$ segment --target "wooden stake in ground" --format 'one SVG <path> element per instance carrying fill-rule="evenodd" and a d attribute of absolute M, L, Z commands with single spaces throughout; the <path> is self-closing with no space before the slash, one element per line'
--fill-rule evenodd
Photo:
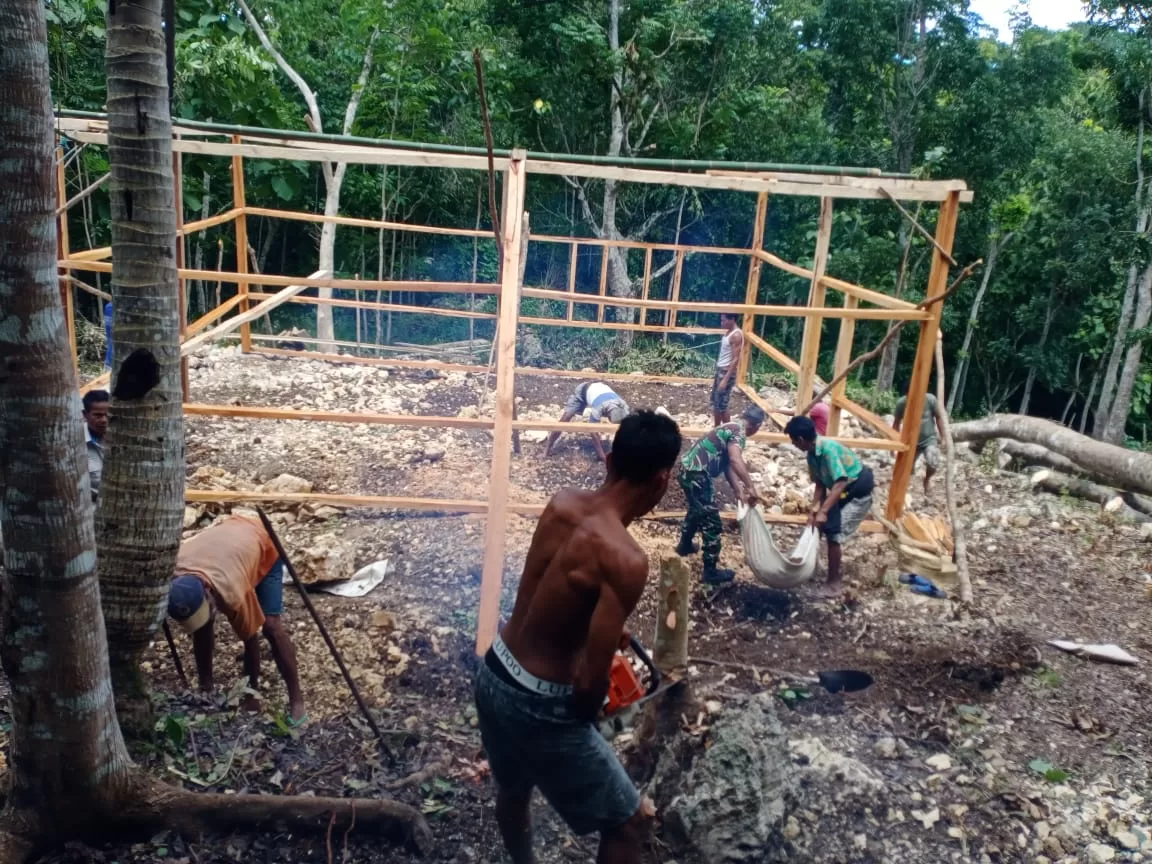
<path fill-rule="evenodd" d="M 955 446 L 951 433 L 951 425 L 946 408 L 945 373 L 943 357 L 942 336 L 938 334 L 935 349 L 935 359 L 937 383 L 937 414 L 942 429 L 946 469 L 945 484 L 946 504 L 952 528 L 954 555 L 960 590 L 960 599 L 963 604 L 970 605 L 973 601 L 973 592 L 968 565 L 965 527 L 958 515 L 955 499 Z"/>
<path fill-rule="evenodd" d="M 659 579 L 657 587 L 658 611 L 652 656 L 654 664 L 665 678 L 682 679 L 687 675 L 688 655 L 688 619 L 690 588 L 690 571 L 683 559 L 678 556 L 668 556 L 661 561 Z"/>
<path fill-rule="evenodd" d="M 376 721 L 353 680 L 339 651 L 322 621 L 298 576 L 279 538 L 267 516 L 261 508 L 256 508 L 261 521 L 278 554 L 298 591 L 304 605 L 315 622 L 341 673 L 350 689 L 359 708 L 376 737 L 381 748 L 391 763 L 395 763 L 395 757 Z"/>

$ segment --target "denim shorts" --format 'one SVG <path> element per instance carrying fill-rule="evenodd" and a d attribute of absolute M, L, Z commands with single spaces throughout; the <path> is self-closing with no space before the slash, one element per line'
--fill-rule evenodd
<path fill-rule="evenodd" d="M 261 582 L 256 585 L 255 591 L 260 607 L 265 616 L 281 616 L 283 612 L 283 562 L 278 560 L 270 569 Z"/>
<path fill-rule="evenodd" d="M 572 718 L 567 699 L 537 695 L 505 681 L 482 662 L 474 686 L 480 731 L 492 774 L 500 790 L 508 794 L 526 796 L 536 787 L 574 833 L 580 835 L 611 831 L 621 826 L 638 811 L 642 799 L 611 747 L 592 724 Z"/>

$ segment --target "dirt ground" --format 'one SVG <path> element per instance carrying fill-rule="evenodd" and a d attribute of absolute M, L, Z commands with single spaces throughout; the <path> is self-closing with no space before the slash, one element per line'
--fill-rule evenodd
<path fill-rule="evenodd" d="M 1144 567 L 1151 548 L 1137 527 L 1108 521 L 1093 505 L 1029 492 L 1027 478 L 965 461 L 959 493 L 968 524 L 978 612 L 958 620 L 949 603 L 916 596 L 895 581 L 884 537 L 860 535 L 847 549 L 851 590 L 843 602 L 822 601 L 810 587 L 788 594 L 761 587 L 744 566 L 735 533 L 726 534 L 723 563 L 738 570 L 738 582 L 720 590 L 697 589 L 692 599 L 691 680 L 695 695 L 717 712 L 747 693 L 773 692 L 800 766 L 814 741 L 859 766 L 872 779 L 862 787 L 845 778 L 843 796 L 801 799 L 765 860 L 860 862 L 1152 861 L 1152 713 L 1148 708 L 1152 637 Z M 239 714 L 228 694 L 240 678 L 239 645 L 218 639 L 218 693 L 213 700 L 183 691 L 162 641 L 148 663 L 159 698 L 156 744 L 137 748 L 136 757 L 166 779 L 193 789 L 280 794 L 391 796 L 421 808 L 437 837 L 432 861 L 505 862 L 492 812 L 492 792 L 470 701 L 484 518 L 351 510 L 320 514 L 299 508 L 275 514 L 291 550 L 333 531 L 355 539 L 357 566 L 388 558 L 391 571 L 381 586 L 359 600 L 314 593 L 312 598 L 386 732 L 396 761 L 379 752 L 299 598 L 286 588 L 286 620 L 298 650 L 310 722 L 299 732 L 283 724 L 284 690 L 266 657 L 263 714 Z M 209 465 L 255 483 L 285 472 L 310 480 L 318 491 L 484 498 L 488 482 L 490 439 L 487 432 L 188 418 L 188 473 Z M 249 357 L 217 350 L 193 364 L 194 401 L 454 415 L 475 411 L 480 382 L 459 374 L 437 378 L 362 367 Z M 133 846 L 96 850 L 74 845 L 46 862 L 330 861 L 324 837 L 178 838 L 166 834 Z M 586 441 L 566 437 L 553 460 L 542 460 L 539 438 L 528 433 L 513 463 L 513 501 L 542 501 L 563 485 L 594 487 L 602 473 Z M 703 425 L 707 387 L 621 383 L 619 390 L 634 406 L 665 405 L 684 425 Z M 540 800 L 536 808 L 538 854 L 542 862 L 592 862 L 595 842 L 572 836 Z M 520 417 L 555 417 L 577 380 L 526 376 L 518 379 Z M 1060 653 L 1044 644 L 1055 637 L 1117 643 L 1141 659 L 1137 667 L 1104 666 Z M 844 667 L 869 672 L 876 684 L 862 693 L 838 697 L 794 684 L 799 676 Z M 510 518 L 502 608 L 509 610 L 535 520 Z M 645 520 L 632 528 L 655 568 L 677 541 L 675 523 Z M 354 862 L 404 862 L 416 859 L 351 832 L 343 857 Z M 647 594 L 629 627 L 647 642 L 654 630 L 654 596 Z M 919 512 L 939 512 L 944 492 L 911 496 Z M 891 472 L 884 460 L 866 454 L 883 485 Z M 683 501 L 674 485 L 661 509 L 678 510 Z M 799 455 L 772 453 L 787 475 Z M 627 732 L 615 740 L 626 760 L 632 744 Z M 178 650 L 191 666 L 190 644 L 177 634 Z M 658 843 L 656 861 L 672 862 L 675 855 Z M 207 508 L 196 527 L 209 523 L 219 508 Z M 417 783 L 400 781 L 432 766 Z M 703 742 L 708 721 L 696 718 Z M 338 858 L 346 838 L 333 838 Z"/>

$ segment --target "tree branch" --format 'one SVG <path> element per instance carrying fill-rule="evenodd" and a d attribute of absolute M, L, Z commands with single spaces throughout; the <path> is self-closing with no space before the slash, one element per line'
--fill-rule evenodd
<path fill-rule="evenodd" d="M 276 63 L 297 88 L 302 95 L 309 110 L 311 120 L 317 132 L 323 132 L 321 116 L 315 95 L 305 80 L 286 60 L 273 44 L 250 9 L 245 0 L 237 0 L 238 4 L 263 47 L 272 57 Z"/>

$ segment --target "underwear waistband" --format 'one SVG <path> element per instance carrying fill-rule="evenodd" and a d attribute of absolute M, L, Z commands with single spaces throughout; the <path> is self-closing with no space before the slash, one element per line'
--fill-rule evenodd
<path fill-rule="evenodd" d="M 574 689 L 572 685 L 556 683 L 541 679 L 524 669 L 498 635 L 485 658 L 487 664 L 498 677 L 511 679 L 510 683 L 514 683 L 530 693 L 537 695 L 558 698 L 565 698 L 571 695 Z"/>

